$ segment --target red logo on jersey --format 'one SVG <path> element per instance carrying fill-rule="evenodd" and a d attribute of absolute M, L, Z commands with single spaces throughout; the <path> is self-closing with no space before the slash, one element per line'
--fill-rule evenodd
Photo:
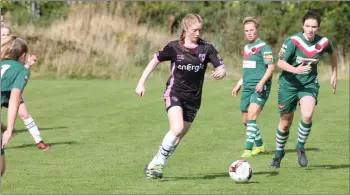
<path fill-rule="evenodd" d="M 315 49 L 319 50 L 322 49 L 321 45 L 317 43 L 315 46 Z"/>
<path fill-rule="evenodd" d="M 254 53 L 255 53 L 257 49 L 254 47 L 250 50 Z"/>
<path fill-rule="evenodd" d="M 282 111 L 285 107 L 285 105 L 281 104 L 279 104 L 280 111 L 281 109 Z"/>

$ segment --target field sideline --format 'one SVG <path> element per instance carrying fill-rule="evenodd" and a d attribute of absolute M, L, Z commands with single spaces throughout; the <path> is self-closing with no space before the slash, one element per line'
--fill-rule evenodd
<path fill-rule="evenodd" d="M 296 115 L 286 147 L 287 152 L 280 169 L 275 170 L 268 168 L 275 149 L 275 134 L 279 116 L 277 112 L 277 83 L 274 82 L 270 97 L 258 121 L 262 137 L 268 148 L 268 154 L 247 159 L 253 168 L 253 176 L 249 184 L 235 184 L 228 176 L 229 165 L 235 160 L 239 159 L 244 147 L 245 130 L 241 120 L 239 108 L 239 98 L 231 97 L 231 90 L 236 81 L 214 81 L 210 79 L 205 80 L 202 106 L 190 131 L 174 154 L 169 160 L 164 171 L 164 179 L 155 181 L 145 179 L 143 168 L 150 161 L 169 127 L 162 97 L 166 80 L 160 79 L 149 79 L 146 84 L 146 93 L 143 99 L 137 98 L 134 90 L 138 81 L 84 80 L 31 80 L 23 94 L 29 110 L 40 129 L 44 140 L 52 146 L 51 151 L 45 152 L 37 150 L 30 135 L 18 117 L 16 124 L 17 134 L 10 142 L 5 151 L 7 169 L 1 181 L 3 194 L 81 194 L 85 193 L 110 194 L 124 193 L 145 194 L 216 193 L 235 194 L 239 193 L 306 194 L 349 193 L 349 80 L 338 81 L 337 95 L 332 95 L 329 81 L 321 83 L 319 104 L 316 108 L 312 131 L 305 148 L 309 159 L 309 167 L 300 168 L 295 151 L 297 140 L 297 124 L 300 119 L 299 109 Z M 3 110 L 2 117 L 7 113 Z"/>

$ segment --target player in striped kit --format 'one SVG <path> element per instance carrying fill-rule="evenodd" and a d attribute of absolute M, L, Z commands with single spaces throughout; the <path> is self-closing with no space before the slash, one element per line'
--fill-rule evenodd
<path fill-rule="evenodd" d="M 241 97 L 240 109 L 242 113 L 242 118 L 243 122 L 246 126 L 246 140 L 245 149 L 241 157 L 249 157 L 266 151 L 260 134 L 260 130 L 257 124 L 257 119 L 265 104 L 269 97 L 271 86 L 271 79 L 274 69 L 272 49 L 262 40 L 258 36 L 258 32 L 259 24 L 257 20 L 252 17 L 246 17 L 243 21 L 244 32 L 245 36 L 249 43 L 244 48 L 243 73 L 242 77 L 232 91 L 232 95 L 236 96 L 243 85 Z M 254 142 L 256 147 L 253 149 Z"/>
<path fill-rule="evenodd" d="M 335 52 L 333 52 L 332 44 L 328 38 L 316 34 L 320 26 L 321 18 L 319 14 L 313 10 L 309 10 L 302 19 L 302 24 L 303 32 L 300 32 L 288 38 L 284 43 L 280 51 L 278 65 L 282 70 L 279 78 L 278 101 L 278 110 L 280 114 L 280 120 L 276 134 L 276 153 L 270 165 L 271 168 L 279 168 L 281 161 L 285 154 L 284 147 L 287 141 L 289 134 L 289 129 L 292 123 L 297 104 L 299 101 L 301 113 L 301 120 L 298 126 L 298 141 L 296 149 L 298 157 L 298 163 L 303 167 L 307 166 L 308 162 L 304 147 L 307 139 L 311 131 L 312 123 L 312 116 L 318 99 L 319 85 L 317 78 L 317 65 L 319 61 L 324 53 L 329 53 L 331 57 L 332 74 L 331 79 L 333 94 L 336 92 L 337 74 L 337 60 Z"/>

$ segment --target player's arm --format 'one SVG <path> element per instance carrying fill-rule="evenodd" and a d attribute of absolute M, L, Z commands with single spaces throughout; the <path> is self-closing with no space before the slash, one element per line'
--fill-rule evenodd
<path fill-rule="evenodd" d="M 332 76 L 335 76 L 336 78 L 337 74 L 337 57 L 335 52 L 334 51 L 331 55 L 331 62 Z"/>
<path fill-rule="evenodd" d="M 267 69 L 263 77 L 260 82 L 263 84 L 265 84 L 267 80 L 268 80 L 272 77 L 274 70 L 274 66 L 275 68 L 274 64 L 268 64 L 267 67 Z"/>
<path fill-rule="evenodd" d="M 165 46 L 163 50 L 156 53 L 152 59 L 148 64 L 142 74 L 135 91 L 139 97 L 143 97 L 145 92 L 145 88 L 144 85 L 149 75 L 150 75 L 160 62 L 165 61 L 171 60 L 174 52 L 173 53 L 173 48 L 168 44 L 169 45 Z"/>
<path fill-rule="evenodd" d="M 27 82 L 28 76 L 28 70 L 26 69 L 21 70 L 16 77 L 16 79 L 13 84 L 11 91 L 8 108 L 7 125 L 7 130 L 4 132 L 2 140 L 2 147 L 4 147 L 5 146 L 12 135 L 14 128 L 14 126 L 16 119 L 20 102 L 22 92 Z"/>
<path fill-rule="evenodd" d="M 212 74 L 213 77 L 218 80 L 223 79 L 226 75 L 226 69 L 224 65 L 220 65 L 220 66 L 215 68 Z"/>
<path fill-rule="evenodd" d="M 231 96 L 235 96 L 233 97 L 237 96 L 243 84 L 243 78 L 241 77 L 239 81 L 238 81 L 236 85 L 232 90 L 231 94 L 233 95 Z"/>
<path fill-rule="evenodd" d="M 160 62 L 157 58 L 155 54 L 154 56 L 150 62 L 148 64 L 144 70 L 138 83 L 138 85 L 144 85 L 145 82 L 149 75 L 150 75 Z"/>
<path fill-rule="evenodd" d="M 256 87 L 256 91 L 257 93 L 261 93 L 264 89 L 264 87 L 266 83 L 266 81 L 270 79 L 272 76 L 274 69 L 274 64 L 268 64 L 267 67 L 267 69 L 263 77 L 257 85 Z"/>
<path fill-rule="evenodd" d="M 7 131 L 10 131 L 12 135 L 12 132 L 14 128 L 14 124 L 16 119 L 19 106 L 22 92 L 21 89 L 15 88 L 14 87 L 11 91 L 11 93 L 9 101 L 8 109 L 7 124 Z"/>
<path fill-rule="evenodd" d="M 264 64 L 267 65 L 267 69 L 263 77 L 260 81 L 261 84 L 264 85 L 265 85 L 266 81 L 267 81 L 272 77 L 275 66 L 274 67 L 273 56 L 272 50 L 271 48 L 266 46 L 265 48 L 264 46 L 263 52 Z"/>
<path fill-rule="evenodd" d="M 295 67 L 288 63 L 288 61 L 292 59 L 294 57 L 295 53 L 295 45 L 293 44 L 291 39 L 290 38 L 286 40 L 282 46 L 279 55 L 279 59 L 277 63 L 277 66 L 284 71 L 296 74 L 303 74 L 309 71 L 311 68 L 312 67 L 308 65 L 306 66 L 305 67 L 303 63 L 301 64 L 297 67 Z"/>
<path fill-rule="evenodd" d="M 209 49 L 208 56 L 210 63 L 212 63 L 215 69 L 212 71 L 212 75 L 215 79 L 219 80 L 224 78 L 226 75 L 226 70 L 224 62 L 220 55 L 218 53 L 216 49 L 211 45 L 210 45 Z"/>
<path fill-rule="evenodd" d="M 242 76 L 238 82 L 237 82 L 236 86 L 242 86 L 243 84 L 243 79 Z"/>
<path fill-rule="evenodd" d="M 327 48 L 326 49 L 326 53 L 327 51 L 330 55 L 331 61 L 331 68 L 332 74 L 331 79 L 332 91 L 334 95 L 336 93 L 337 79 L 337 58 L 336 53 L 333 49 L 332 43 L 330 41 L 329 44 Z"/>
<path fill-rule="evenodd" d="M 30 69 L 32 66 L 33 65 L 36 63 L 37 59 L 38 58 L 34 55 L 30 55 L 30 56 L 27 61 L 27 62 L 24 66 L 25 68 Z"/>

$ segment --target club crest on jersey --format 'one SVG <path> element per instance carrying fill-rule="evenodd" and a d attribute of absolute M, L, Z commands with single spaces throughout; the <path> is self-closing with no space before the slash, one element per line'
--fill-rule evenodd
<path fill-rule="evenodd" d="M 285 50 L 287 47 L 287 46 L 283 44 L 280 50 L 279 55 L 281 57 L 283 57 L 285 54 Z"/>
<path fill-rule="evenodd" d="M 251 52 L 254 53 L 258 50 L 256 49 L 258 48 L 254 47 L 252 49 L 251 47 Z"/>
<path fill-rule="evenodd" d="M 264 60 L 268 63 L 273 63 L 273 57 L 272 52 L 264 52 L 263 54 Z"/>
<path fill-rule="evenodd" d="M 184 55 L 182 54 L 178 55 L 177 56 L 177 61 L 185 60 L 184 59 Z"/>
<path fill-rule="evenodd" d="M 285 106 L 284 104 L 279 104 L 279 109 L 282 110 L 286 107 Z"/>
<path fill-rule="evenodd" d="M 321 45 L 317 43 L 315 46 L 315 49 L 318 50 L 318 51 L 323 49 Z"/>
<path fill-rule="evenodd" d="M 206 55 L 207 54 L 199 54 L 199 58 L 201 62 L 204 62 Z"/>

